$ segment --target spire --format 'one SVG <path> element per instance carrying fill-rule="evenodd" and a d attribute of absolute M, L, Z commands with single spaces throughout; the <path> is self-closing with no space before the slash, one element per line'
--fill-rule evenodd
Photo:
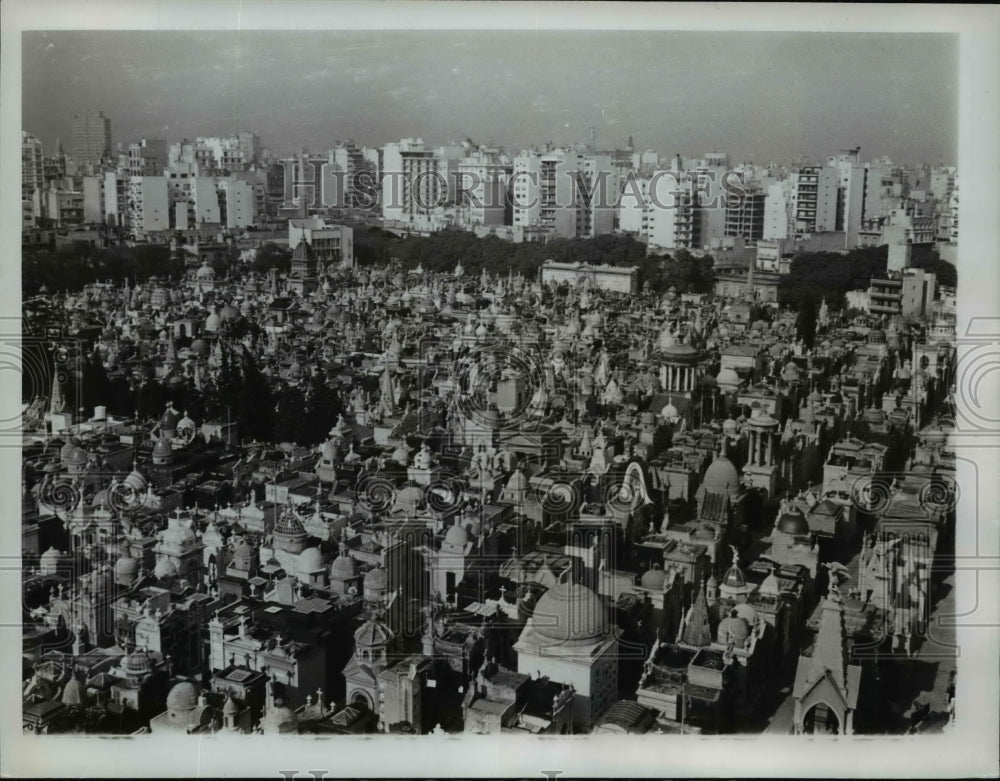
<path fill-rule="evenodd" d="M 843 604 L 838 590 L 832 588 L 824 601 L 820 625 L 812 657 L 813 668 L 810 676 L 814 679 L 820 677 L 828 671 L 843 694 L 847 695 L 846 677 L 847 659 L 843 613 Z"/>
<path fill-rule="evenodd" d="M 681 638 L 682 642 L 693 647 L 704 647 L 710 644 L 712 639 L 705 585 L 704 580 L 697 592 L 694 603 L 688 614 Z"/>
<path fill-rule="evenodd" d="M 54 366 L 51 396 L 50 397 L 50 414 L 56 414 L 60 413 L 65 409 L 65 404 L 59 379 L 59 371 L 58 366 Z"/>

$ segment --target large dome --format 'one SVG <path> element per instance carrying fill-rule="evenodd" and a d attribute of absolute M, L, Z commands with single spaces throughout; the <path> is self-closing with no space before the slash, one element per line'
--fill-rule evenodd
<path fill-rule="evenodd" d="M 116 581 L 120 583 L 131 584 L 137 575 L 139 566 L 138 560 L 128 555 L 123 555 L 117 561 L 114 569 Z"/>
<path fill-rule="evenodd" d="M 348 580 L 353 578 L 357 575 L 356 565 L 353 557 L 344 553 L 337 557 L 331 566 L 330 573 L 331 580 Z"/>
<path fill-rule="evenodd" d="M 444 542 L 454 547 L 463 547 L 469 542 L 469 536 L 468 532 L 460 523 L 456 523 L 449 528 L 445 536 Z"/>
<path fill-rule="evenodd" d="M 167 697 L 166 704 L 168 712 L 180 712 L 193 710 L 197 706 L 199 693 L 197 687 L 192 683 L 184 681 L 175 685 L 170 691 Z"/>
<path fill-rule="evenodd" d="M 562 642 L 581 642 L 608 635 L 612 630 L 605 607 L 599 596 L 581 584 L 560 583 L 550 589 L 540 598 L 533 611 L 532 624 L 535 631 L 543 637 Z"/>
<path fill-rule="evenodd" d="M 326 568 L 319 548 L 311 547 L 302 551 L 299 555 L 297 563 L 297 569 L 300 574 L 310 574 L 321 571 Z"/>
<path fill-rule="evenodd" d="M 393 633 L 385 624 L 375 619 L 369 619 L 354 633 L 355 641 L 358 646 L 369 648 L 374 648 L 387 645 L 393 639 Z"/>
<path fill-rule="evenodd" d="M 740 487 L 739 475 L 735 467 L 727 457 L 721 455 L 716 457 L 705 473 L 702 485 L 706 493 L 726 493 L 733 496 L 739 493 Z"/>
<path fill-rule="evenodd" d="M 369 571 L 365 576 L 363 584 L 364 590 L 368 592 L 384 591 L 388 586 L 388 578 L 387 571 L 380 566 Z"/>
<path fill-rule="evenodd" d="M 792 508 L 781 515 L 778 524 L 778 530 L 786 534 L 797 536 L 803 536 L 809 534 L 809 524 L 802 510 L 798 508 Z"/>

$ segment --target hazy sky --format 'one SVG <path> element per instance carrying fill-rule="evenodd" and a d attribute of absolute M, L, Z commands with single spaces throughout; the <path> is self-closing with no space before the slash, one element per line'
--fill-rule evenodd
<path fill-rule="evenodd" d="M 343 137 L 373 146 L 412 135 L 434 145 L 467 138 L 516 150 L 536 144 L 586 141 L 590 124 L 595 125 L 599 148 L 623 147 L 631 133 L 638 148 L 695 156 L 725 150 L 736 160 L 789 162 L 801 153 L 816 159 L 859 145 L 864 159 L 887 155 L 899 163 L 956 161 L 958 36 L 947 34 L 858 34 L 678 32 L 556 32 L 545 30 L 507 32 L 94 32 L 26 32 L 23 36 L 23 128 L 39 136 L 48 152 L 59 137 L 71 151 L 73 114 L 95 107 L 111 118 L 114 143 L 149 138 L 181 139 L 252 129 L 273 150 L 286 153 L 303 147 L 322 152 Z"/>

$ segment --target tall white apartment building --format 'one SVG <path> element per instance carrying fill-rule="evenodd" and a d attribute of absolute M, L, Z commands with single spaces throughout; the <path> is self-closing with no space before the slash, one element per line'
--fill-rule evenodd
<path fill-rule="evenodd" d="M 425 147 L 422 139 L 403 139 L 399 142 L 386 144 L 383 151 L 382 170 L 382 215 L 385 220 L 400 222 L 412 222 L 414 217 L 431 214 L 437 209 L 453 201 L 455 196 L 455 177 L 462 152 L 460 147 L 442 147 L 432 150 Z"/>
<path fill-rule="evenodd" d="M 845 248 L 850 249 L 858 246 L 861 227 L 865 212 L 865 198 L 867 190 L 868 169 L 860 162 L 860 148 L 856 148 L 828 158 L 827 165 L 836 171 L 837 179 L 837 190 L 835 230 L 845 232 Z"/>
<path fill-rule="evenodd" d="M 524 152 L 514 160 L 513 211 L 514 225 L 526 226 L 535 225 L 556 236 L 585 238 L 611 233 L 614 228 L 618 197 L 618 177 L 614 169 L 612 156 L 608 154 L 593 154 L 564 149 L 558 149 L 548 153 Z"/>
<path fill-rule="evenodd" d="M 470 150 L 458 164 L 457 171 L 457 195 L 465 223 L 469 225 L 479 225 L 496 226 L 504 225 L 507 211 L 507 190 L 513 171 L 513 167 L 508 158 L 501 157 L 497 149 L 482 148 Z"/>
<path fill-rule="evenodd" d="M 127 199 L 125 213 L 127 226 L 130 234 L 134 239 L 143 240 L 147 234 L 157 231 L 165 231 L 170 229 L 168 184 L 165 176 L 140 176 L 128 178 L 126 193 Z"/>

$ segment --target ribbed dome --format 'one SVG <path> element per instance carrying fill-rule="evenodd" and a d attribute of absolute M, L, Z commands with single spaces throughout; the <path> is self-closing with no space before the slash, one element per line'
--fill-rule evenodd
<path fill-rule="evenodd" d="M 226 304 L 219 312 L 219 317 L 221 321 L 230 321 L 238 319 L 241 316 L 238 310 L 230 304 Z"/>
<path fill-rule="evenodd" d="M 292 511 L 288 510 L 280 515 L 274 527 L 274 534 L 292 537 L 306 536 L 306 532 L 299 519 Z"/>
<path fill-rule="evenodd" d="M 702 486 L 706 492 L 715 493 L 726 493 L 733 496 L 739 493 L 740 487 L 739 475 L 735 467 L 727 457 L 718 455 L 706 471 Z"/>
<path fill-rule="evenodd" d="M 393 637 L 393 632 L 383 623 L 373 618 L 367 620 L 354 634 L 356 645 L 367 648 L 373 648 L 387 645 Z"/>
<path fill-rule="evenodd" d="M 140 675 L 148 672 L 153 668 L 147 651 L 137 649 L 124 658 L 122 665 L 126 672 L 132 675 Z"/>
<path fill-rule="evenodd" d="M 727 571 L 723 577 L 722 586 L 731 589 L 744 589 L 746 585 L 745 577 L 742 571 L 738 565 L 734 564 Z"/>
<path fill-rule="evenodd" d="M 611 631 L 606 609 L 597 594 L 581 584 L 559 583 L 543 594 L 534 608 L 532 616 L 532 626 L 539 635 L 554 640 L 564 642 L 581 642 L 608 635 Z"/>
<path fill-rule="evenodd" d="M 160 438 L 155 442 L 152 452 L 152 458 L 156 461 L 162 461 L 172 458 L 172 451 L 169 442 L 166 438 Z"/>
<path fill-rule="evenodd" d="M 167 697 L 166 704 L 167 709 L 170 713 L 191 711 L 197 706 L 199 693 L 198 688 L 192 683 L 184 681 L 175 685 L 170 691 Z"/>
<path fill-rule="evenodd" d="M 802 510 L 798 508 L 792 508 L 784 513 L 780 518 L 777 525 L 779 531 L 794 536 L 803 536 L 809 534 L 809 524 Z"/>
<path fill-rule="evenodd" d="M 209 349 L 208 343 L 204 339 L 198 338 L 192 342 L 189 348 L 192 352 L 201 357 L 208 355 Z"/>
<path fill-rule="evenodd" d="M 133 469 L 133 471 L 127 476 L 123 482 L 123 485 L 131 489 L 136 493 L 140 493 L 145 491 L 147 487 L 147 482 L 145 478 L 137 469 Z"/>

